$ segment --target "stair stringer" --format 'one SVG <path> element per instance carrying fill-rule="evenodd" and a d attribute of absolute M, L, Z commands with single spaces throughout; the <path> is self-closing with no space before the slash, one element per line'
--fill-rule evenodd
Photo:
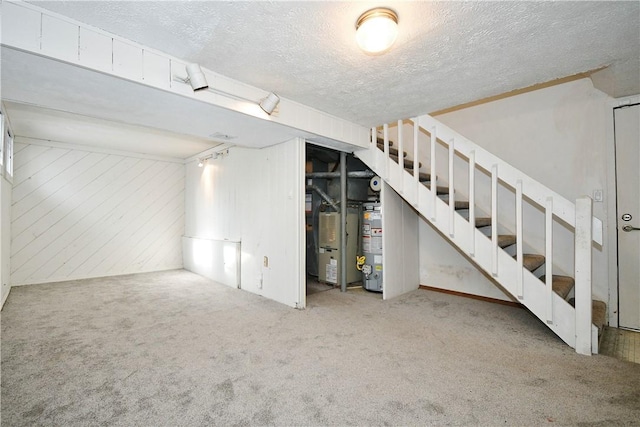
<path fill-rule="evenodd" d="M 402 169 L 399 164 L 387 157 L 382 150 L 376 148 L 355 151 L 355 154 L 421 214 L 433 226 L 441 232 L 443 236 L 462 251 L 472 263 L 485 272 L 498 283 L 514 298 L 525 306 L 568 345 L 575 349 L 576 344 L 575 309 L 565 300 L 555 293 L 548 294 L 545 284 L 527 269 L 523 267 L 522 295 L 519 295 L 517 274 L 518 264 L 516 260 L 500 247 L 495 250 L 490 238 L 474 227 L 460 214 L 452 210 L 448 204 L 432 192 L 428 187 L 417 181 L 412 174 Z M 493 250 L 497 256 L 497 272 L 493 271 Z M 597 353 L 597 338 L 594 345 L 594 352 Z M 552 300 L 552 305 L 547 304 L 549 296 Z M 551 313 L 547 313 L 547 306 L 551 306 Z M 473 249 L 470 241 L 473 235 Z"/>

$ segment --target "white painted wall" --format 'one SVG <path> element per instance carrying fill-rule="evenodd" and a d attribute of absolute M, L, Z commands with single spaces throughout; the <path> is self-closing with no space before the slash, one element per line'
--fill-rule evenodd
<path fill-rule="evenodd" d="M 4 177 L 0 177 L 0 270 L 1 292 L 0 308 L 3 306 L 9 294 L 11 286 L 10 275 L 10 228 L 11 206 L 11 183 L 7 181 Z"/>
<path fill-rule="evenodd" d="M 186 167 L 186 198 L 185 237 L 201 239 L 241 241 L 241 267 L 240 288 L 291 306 L 304 307 L 304 150 L 305 140 L 295 139 L 290 141 L 259 150 L 233 147 L 222 157 L 208 160 L 203 168 L 199 168 L 196 161 L 189 162 Z M 195 260 L 184 260 L 185 267 L 191 265 Z M 213 267 L 201 266 L 210 271 Z M 264 265 L 267 256 L 269 265 Z"/>
<path fill-rule="evenodd" d="M 441 115 L 437 118 L 458 132 L 570 200 L 582 195 L 592 195 L 594 189 L 603 189 L 607 199 L 607 144 L 608 96 L 593 87 L 589 78 L 538 90 Z M 504 299 L 509 299 L 445 241 L 422 221 L 420 228 L 421 283 L 463 292 Z M 573 247 L 573 235 L 557 223 L 554 227 L 554 272 L 573 276 L 573 252 L 565 249 Z M 525 241 L 530 250 L 544 255 L 544 217 L 534 208 L 524 206 Z M 593 249 L 593 290 L 595 298 L 608 301 L 609 290 L 607 260 L 609 247 Z M 515 230 L 513 208 L 509 208 L 510 191 L 502 191 L 498 196 L 506 205 L 500 209 L 500 223 L 507 229 Z M 594 215 L 605 223 L 604 241 L 607 242 L 607 222 L 608 212 L 604 203 L 594 203 Z M 483 200 L 490 200 L 477 195 L 480 209 L 490 213 L 490 206 L 482 206 Z M 482 185 L 476 184 L 477 191 L 481 192 Z"/>
<path fill-rule="evenodd" d="M 15 151 L 15 167 L 11 212 L 11 285 L 19 285 L 182 268 L 182 238 L 184 227 L 184 166 L 181 161 L 172 162 L 105 152 L 95 152 L 86 147 L 71 148 L 67 145 L 38 145 L 17 140 Z"/>
<path fill-rule="evenodd" d="M 419 288 L 419 269 L 418 236 L 417 231 L 419 214 L 406 202 L 387 184 L 383 183 L 381 198 L 382 206 L 383 252 L 384 259 L 383 282 L 383 299 L 390 299 Z"/>

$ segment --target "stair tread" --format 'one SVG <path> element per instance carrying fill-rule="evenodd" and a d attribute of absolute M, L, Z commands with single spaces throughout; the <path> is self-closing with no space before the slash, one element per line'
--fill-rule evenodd
<path fill-rule="evenodd" d="M 572 277 L 568 276 L 558 275 L 552 275 L 552 287 L 554 292 L 555 292 L 564 299 L 566 299 L 571 290 L 575 286 L 575 281 Z M 546 282 L 546 276 L 544 275 L 540 277 L 540 281 Z"/>
<path fill-rule="evenodd" d="M 599 330 L 601 332 L 603 327 L 606 323 L 606 303 L 602 301 L 598 300 L 592 300 L 592 322 Z M 568 300 L 571 305 L 575 307 L 575 297 Z"/>
<path fill-rule="evenodd" d="M 533 271 L 543 265 L 545 261 L 545 257 L 543 255 L 535 254 L 523 254 L 523 266 L 529 270 L 529 271 Z"/>
<path fill-rule="evenodd" d="M 437 191 L 437 194 L 440 195 L 448 195 L 449 193 L 449 187 L 447 186 L 438 186 L 436 187 Z M 430 189 L 430 185 L 426 185 L 431 183 L 429 182 L 423 182 L 423 183 L 426 187 Z"/>
<path fill-rule="evenodd" d="M 391 157 L 395 157 L 396 161 L 397 160 L 399 152 L 397 149 L 390 147 L 389 150 L 389 154 Z M 407 153 L 405 152 L 403 152 L 403 157 L 405 157 L 406 159 Z M 382 151 L 384 147 L 379 146 L 379 147 Z"/>
<path fill-rule="evenodd" d="M 492 224 L 491 217 L 476 217 L 475 220 L 475 224 L 477 228 L 489 226 Z M 461 215 L 467 220 L 468 222 L 469 220 L 469 213 Z"/>
<path fill-rule="evenodd" d="M 477 228 L 481 227 L 490 226 L 492 222 L 491 217 L 476 217 L 475 220 L 475 224 Z"/>
<path fill-rule="evenodd" d="M 404 162 L 404 168 L 407 169 L 413 169 L 414 165 L 414 161 L 412 160 L 405 159 Z M 418 164 L 418 168 L 422 168 L 422 164 L 420 161 Z M 397 160 L 397 156 L 396 155 L 394 160 L 398 161 Z"/>
<path fill-rule="evenodd" d="M 498 245 L 502 248 L 504 248 L 512 245 L 516 243 L 516 236 L 514 235 L 498 235 Z"/>
<path fill-rule="evenodd" d="M 460 210 L 469 209 L 469 201 L 455 200 L 455 208 L 456 210 Z M 449 202 L 449 196 L 448 191 L 446 192 L 448 193 L 439 195 L 440 198 L 448 204 Z"/>
<path fill-rule="evenodd" d="M 384 139 L 379 137 L 377 139 L 377 145 L 380 146 L 384 146 Z M 389 145 L 390 147 L 394 145 L 394 142 L 390 140 L 389 141 Z"/>
<path fill-rule="evenodd" d="M 469 202 L 467 201 L 462 201 L 456 200 L 455 203 L 455 209 L 468 209 L 469 207 Z"/>
<path fill-rule="evenodd" d="M 430 182 L 431 180 L 431 175 L 428 173 L 419 172 L 419 180 L 421 183 Z"/>
<path fill-rule="evenodd" d="M 592 321 L 597 328 L 601 331 L 603 327 L 606 323 L 606 303 L 602 301 L 596 300 L 592 300 Z"/>

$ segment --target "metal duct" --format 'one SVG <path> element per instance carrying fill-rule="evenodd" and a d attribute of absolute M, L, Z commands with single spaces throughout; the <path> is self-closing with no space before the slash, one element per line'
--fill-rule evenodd
<path fill-rule="evenodd" d="M 306 190 L 310 191 L 314 191 L 332 207 L 336 212 L 340 212 L 340 209 L 336 202 L 324 191 L 322 189 L 315 185 L 306 185 Z"/>
<path fill-rule="evenodd" d="M 321 179 L 328 179 L 339 178 L 342 174 L 339 172 L 312 172 L 310 173 L 306 173 L 305 177 L 308 179 L 314 179 L 312 178 Z M 347 173 L 347 178 L 371 178 L 377 175 L 371 171 L 352 171 Z"/>

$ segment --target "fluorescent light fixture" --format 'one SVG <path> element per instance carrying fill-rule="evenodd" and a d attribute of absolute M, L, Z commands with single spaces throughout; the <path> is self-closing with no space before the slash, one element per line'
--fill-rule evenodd
<path fill-rule="evenodd" d="M 391 47 L 397 38 L 398 30 L 398 17 L 396 13 L 390 9 L 386 8 L 376 8 L 367 11 L 360 16 L 356 24 L 356 39 L 359 46 L 364 52 L 371 54 L 379 54 L 383 53 Z"/>
<path fill-rule="evenodd" d="M 209 87 L 205 76 L 200 67 L 198 63 L 191 63 L 186 66 L 186 71 L 188 76 L 186 81 L 189 82 L 195 92 L 196 91 L 206 89 Z"/>
<path fill-rule="evenodd" d="M 271 92 L 268 96 L 260 101 L 259 105 L 262 109 L 264 111 L 268 114 L 271 115 L 279 103 L 280 99 L 275 93 Z"/>

